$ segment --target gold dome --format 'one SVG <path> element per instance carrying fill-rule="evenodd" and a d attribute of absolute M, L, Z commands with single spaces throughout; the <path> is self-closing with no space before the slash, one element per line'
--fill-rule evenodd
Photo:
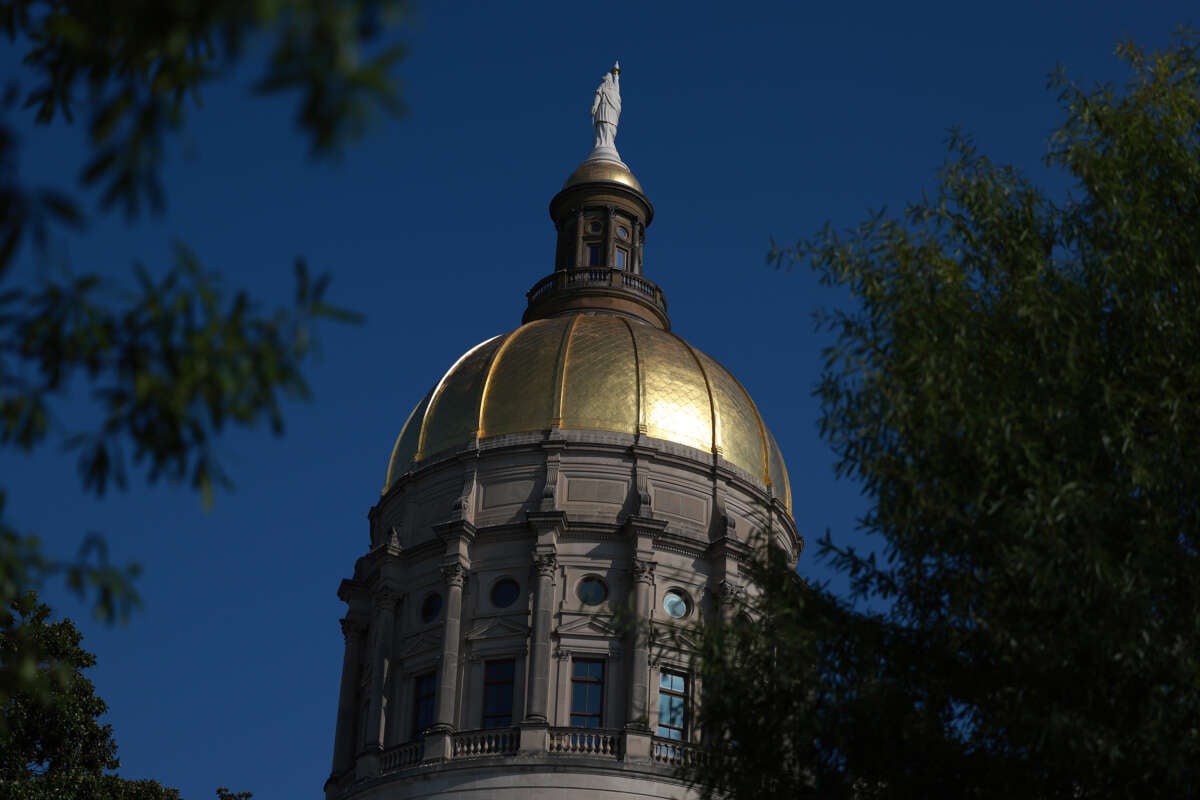
<path fill-rule="evenodd" d="M 564 184 L 563 189 L 582 184 L 596 182 L 612 182 L 626 186 L 640 193 L 644 192 L 642 186 L 626 165 L 620 162 L 603 159 L 589 159 L 582 162 L 568 178 Z"/>
<path fill-rule="evenodd" d="M 746 391 L 726 369 L 672 333 L 614 315 L 577 315 L 534 320 L 510 333 L 487 340 L 464 354 L 411 413 L 395 445 L 388 469 L 385 491 L 414 464 L 463 446 L 474 439 L 551 429 L 590 430 L 646 435 L 718 454 L 766 486 L 791 509 L 790 487 L 781 453 Z"/>

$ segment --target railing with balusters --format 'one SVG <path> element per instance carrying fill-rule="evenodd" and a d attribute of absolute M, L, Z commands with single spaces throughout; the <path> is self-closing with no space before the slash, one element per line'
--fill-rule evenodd
<path fill-rule="evenodd" d="M 549 752 L 554 753 L 562 753 L 618 759 L 621 755 L 622 733 L 618 731 L 580 728 L 551 728 L 549 732 Z"/>
<path fill-rule="evenodd" d="M 383 752 L 380 757 L 380 771 L 385 774 L 418 765 L 424 759 L 424 740 L 416 740 L 392 748 Z"/>
<path fill-rule="evenodd" d="M 516 753 L 520 744 L 519 729 L 508 728 L 456 733 L 451 737 L 451 758 L 468 758 L 492 755 L 507 755 Z"/>
<path fill-rule="evenodd" d="M 696 745 L 670 739 L 661 738 L 656 736 L 652 742 L 652 760 L 658 763 L 680 766 L 695 764 L 701 757 L 701 749 Z"/>
<path fill-rule="evenodd" d="M 608 287 L 630 291 L 644 296 L 656 307 L 665 310 L 666 306 L 661 290 L 652 282 L 639 275 L 621 269 L 602 267 L 586 267 L 558 270 L 539 281 L 527 294 L 528 302 L 531 305 L 548 295 L 558 291 L 563 291 L 582 286 L 597 287 Z"/>
<path fill-rule="evenodd" d="M 617 761 L 625 759 L 625 732 L 618 730 L 565 727 L 553 727 L 546 730 L 545 751 L 552 757 L 569 756 Z M 520 728 L 480 730 L 453 733 L 450 737 L 450 758 L 455 760 L 494 756 L 508 756 L 517 754 L 521 744 Z M 425 739 L 419 739 L 384 750 L 380 755 L 379 774 L 389 774 L 417 767 L 426 767 L 435 762 L 426 758 Z M 664 767 L 676 768 L 693 764 L 703 755 L 698 745 L 657 737 L 651 741 L 651 763 Z M 350 769 L 333 779 L 332 784 L 339 789 L 349 788 L 356 780 L 354 770 Z"/>

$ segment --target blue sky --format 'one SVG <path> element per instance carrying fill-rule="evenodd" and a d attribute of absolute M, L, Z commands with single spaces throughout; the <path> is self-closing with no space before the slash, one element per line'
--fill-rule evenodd
<path fill-rule="evenodd" d="M 41 535 L 55 552 L 70 553 L 87 530 L 106 534 L 115 560 L 141 562 L 144 607 L 126 627 L 104 628 L 56 586 L 45 597 L 78 621 L 99 661 L 91 676 L 108 704 L 126 776 L 155 778 L 193 798 L 211 797 L 217 784 L 252 791 L 258 799 L 317 797 L 329 770 L 342 648 L 336 587 L 368 544 L 366 512 L 377 499 L 394 439 L 413 405 L 464 350 L 519 324 L 526 290 L 553 267 L 554 234 L 546 204 L 590 147 L 590 93 L 616 57 L 622 64 L 623 117 L 616 145 L 657 208 L 647 241 L 645 272 L 666 291 L 675 331 L 728 367 L 751 392 L 789 462 L 799 529 L 812 542 L 828 527 L 838 541 L 859 541 L 853 527 L 864 507 L 853 484 L 835 481 L 811 392 L 819 373 L 822 339 L 811 318 L 818 307 L 844 301 L 804 271 L 775 272 L 763 263 L 771 239 L 792 242 L 825 224 L 849 228 L 880 207 L 898 210 L 931 185 L 951 125 L 974 134 L 982 152 L 1041 177 L 1045 140 L 1060 116 L 1045 77 L 1058 62 L 1086 81 L 1122 76 L 1111 49 L 1121 37 L 1159 46 L 1192 12 L 1188 3 L 1015 2 L 1000 3 L 486 3 L 417 1 L 406 34 L 412 53 L 399 67 L 409 114 L 380 124 L 337 165 L 309 163 L 287 100 L 252 100 L 246 71 L 206 95 L 185 137 L 171 147 L 166 215 L 134 224 L 98 217 L 86 233 L 56 243 L 56 253 L 76 266 L 127 275 L 130 263 L 165 264 L 173 239 L 187 242 L 206 264 L 271 304 L 288 302 L 295 256 L 333 274 L 332 299 L 367 315 L 363 326 L 324 328 L 321 359 L 309 369 L 315 400 L 289 406 L 286 438 L 246 431 L 223 438 L 221 452 L 237 486 L 208 512 L 185 490 L 142 486 L 98 502 L 81 495 L 72 459 L 47 451 L 30 458 L 0 454 L 10 522 Z M 77 131 L 25 129 L 22 169 L 27 180 L 69 185 L 85 154 Z M 87 410 L 74 403 L 58 413 L 63 430 L 83 424 Z M 800 572 L 820 580 L 831 577 L 810 551 L 801 557 Z"/>

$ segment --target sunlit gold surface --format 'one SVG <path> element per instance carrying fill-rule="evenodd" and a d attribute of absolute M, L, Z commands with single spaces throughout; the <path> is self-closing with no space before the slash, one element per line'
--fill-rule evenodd
<path fill-rule="evenodd" d="M 618 183 L 629 187 L 639 192 L 643 191 L 640 183 L 627 167 L 617 162 L 604 160 L 584 161 L 571 175 L 564 184 L 564 189 L 573 185 L 599 181 L 606 181 Z"/>
<path fill-rule="evenodd" d="M 716 452 L 765 484 L 790 507 L 790 489 L 782 457 L 746 391 L 721 365 L 669 332 L 611 315 L 573 315 L 533 321 L 506 335 L 486 341 L 459 359 L 411 414 L 395 445 L 388 471 L 387 487 L 416 463 L 468 444 L 473 438 L 550 429 L 593 430 L 633 434 L 638 432 L 709 452 Z"/>

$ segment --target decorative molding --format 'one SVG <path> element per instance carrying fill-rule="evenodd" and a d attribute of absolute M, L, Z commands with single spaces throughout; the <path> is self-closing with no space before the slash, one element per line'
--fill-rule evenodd
<path fill-rule="evenodd" d="M 632 574 L 635 582 L 642 583 L 652 586 L 654 585 L 654 572 L 656 564 L 655 562 L 635 558 L 632 563 Z"/>
<path fill-rule="evenodd" d="M 491 617 L 476 621 L 472 628 L 465 635 L 466 640 L 491 639 L 507 636 L 528 636 L 530 627 L 525 623 L 501 617 Z"/>
<path fill-rule="evenodd" d="M 359 636 L 366 631 L 367 625 L 360 619 L 350 617 L 346 617 L 339 620 L 341 630 L 344 638 L 349 643 L 352 637 Z"/>
<path fill-rule="evenodd" d="M 559 636 L 581 635 L 592 636 L 599 636 L 608 638 L 616 636 L 620 631 L 606 619 L 593 615 L 577 617 L 561 623 L 554 633 Z"/>
<path fill-rule="evenodd" d="M 533 555 L 533 563 L 534 569 L 538 577 L 553 577 L 557 567 L 557 556 L 553 553 L 541 553 Z"/>
<path fill-rule="evenodd" d="M 714 597 L 718 603 L 723 605 L 743 602 L 746 595 L 745 587 L 723 578 L 712 590 Z"/>
<path fill-rule="evenodd" d="M 443 565 L 440 569 L 441 575 L 447 586 L 462 588 L 465 583 L 467 575 L 467 571 L 461 563 L 454 563 Z"/>
<path fill-rule="evenodd" d="M 376 589 L 373 598 L 373 604 L 376 610 L 381 611 L 385 611 L 394 610 L 396 604 L 403 595 L 392 587 L 384 585 Z"/>

